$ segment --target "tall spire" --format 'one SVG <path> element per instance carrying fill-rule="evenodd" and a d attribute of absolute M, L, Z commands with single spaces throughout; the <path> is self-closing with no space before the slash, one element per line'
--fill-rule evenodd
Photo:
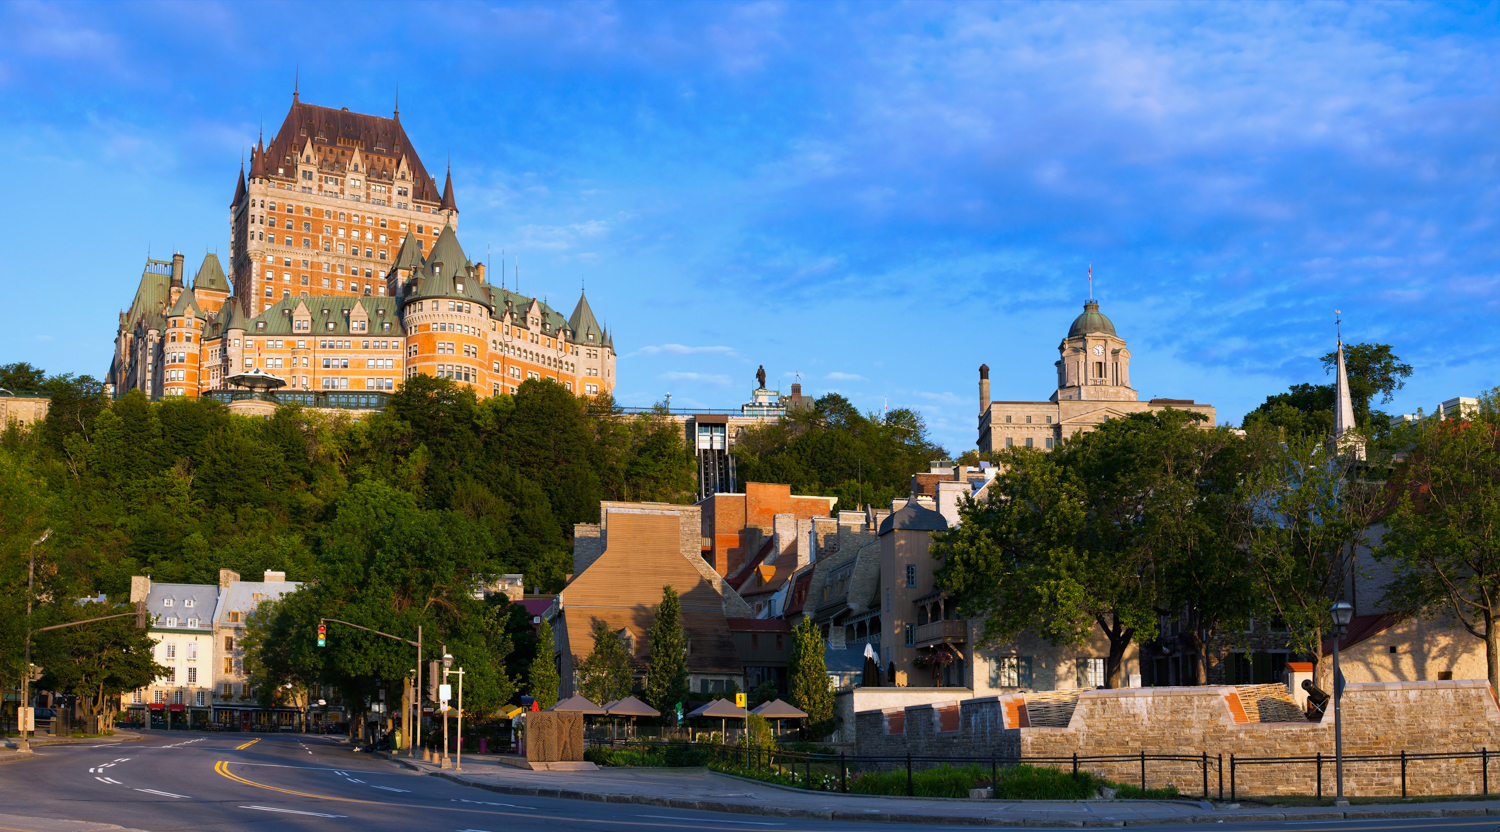
<path fill-rule="evenodd" d="M 294 70 L 294 91 L 293 100 L 294 104 L 299 103 L 300 73 L 300 64 L 298 64 Z"/>
<path fill-rule="evenodd" d="M 450 162 L 441 199 L 440 210 L 458 212 L 454 199 L 451 178 L 451 162 Z"/>
<path fill-rule="evenodd" d="M 396 86 L 394 114 L 393 115 L 393 120 L 399 121 L 399 82 L 397 82 Z"/>
<path fill-rule="evenodd" d="M 1340 451 L 1351 450 L 1359 458 L 1364 458 L 1364 443 L 1356 428 L 1341 336 L 1341 312 L 1336 309 L 1336 325 L 1338 329 L 1336 357 L 1335 404 L 1335 418 L 1333 437 L 1335 444 Z"/>

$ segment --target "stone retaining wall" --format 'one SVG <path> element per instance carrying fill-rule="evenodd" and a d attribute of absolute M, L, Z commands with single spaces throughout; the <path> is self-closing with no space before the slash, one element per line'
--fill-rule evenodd
<path fill-rule="evenodd" d="M 857 754 L 866 755 L 1058 757 L 1157 754 L 1210 756 L 1210 794 L 1218 795 L 1218 757 L 1223 754 L 1225 791 L 1229 790 L 1229 757 L 1325 756 L 1324 794 L 1333 794 L 1334 719 L 1331 711 L 1320 721 L 1261 722 L 1245 708 L 1236 688 L 1215 686 L 1083 691 L 1066 727 L 1030 726 L 1023 694 L 969 699 L 960 703 L 959 731 L 942 731 L 941 703 L 857 713 Z M 1348 685 L 1343 699 L 1345 755 L 1500 751 L 1500 708 L 1484 680 L 1356 684 Z M 1478 794 L 1483 786 L 1480 759 L 1456 761 L 1410 760 L 1406 769 L 1410 795 Z M 1317 787 L 1314 764 L 1237 765 L 1234 779 L 1238 796 L 1312 794 Z M 1352 796 L 1399 796 L 1401 762 L 1345 762 L 1345 794 Z M 1203 771 L 1199 762 L 1147 761 L 1146 786 L 1176 785 L 1186 795 L 1202 794 Z M 1140 783 L 1139 761 L 1086 765 L 1111 780 Z M 1500 791 L 1500 765 L 1491 763 L 1491 790 Z"/>

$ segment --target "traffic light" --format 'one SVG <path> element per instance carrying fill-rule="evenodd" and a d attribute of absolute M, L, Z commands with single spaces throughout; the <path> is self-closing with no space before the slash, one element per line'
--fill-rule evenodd
<path fill-rule="evenodd" d="M 440 669 L 439 662 L 435 661 L 430 661 L 428 665 L 428 673 L 427 677 L 428 685 L 428 700 L 437 702 L 440 682 L 439 677 Z"/>
<path fill-rule="evenodd" d="M 320 623 L 318 626 L 318 647 L 326 647 L 326 625 Z"/>
<path fill-rule="evenodd" d="M 139 600 L 136 602 L 135 617 L 135 625 L 137 629 L 147 629 L 147 614 L 145 600 Z"/>

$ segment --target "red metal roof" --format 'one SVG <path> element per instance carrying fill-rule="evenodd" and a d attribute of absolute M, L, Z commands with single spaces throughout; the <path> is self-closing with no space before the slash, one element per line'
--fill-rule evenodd
<path fill-rule="evenodd" d="M 1339 650 L 1344 651 L 1379 634 L 1400 621 L 1404 620 L 1406 616 L 1394 614 L 1376 614 L 1372 615 L 1357 615 L 1352 618 L 1346 634 L 1339 641 Z M 1332 656 L 1333 638 L 1324 638 L 1322 647 L 1324 656 Z"/>

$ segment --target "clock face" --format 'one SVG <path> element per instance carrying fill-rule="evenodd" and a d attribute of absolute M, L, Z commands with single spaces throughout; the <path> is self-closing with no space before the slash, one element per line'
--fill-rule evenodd
<path fill-rule="evenodd" d="M 1096 355 L 1103 355 L 1104 351 L 1104 347 L 1101 345 L 1096 345 L 1093 349 L 1093 353 Z"/>

